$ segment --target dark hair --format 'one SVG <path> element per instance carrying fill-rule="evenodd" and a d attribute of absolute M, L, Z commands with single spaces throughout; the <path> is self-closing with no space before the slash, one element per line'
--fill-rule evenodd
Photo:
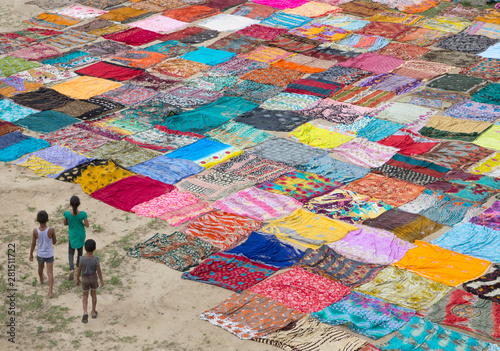
<path fill-rule="evenodd" d="M 72 206 L 73 210 L 73 214 L 76 215 L 77 213 L 77 209 L 80 204 L 80 201 L 78 196 L 72 196 L 70 199 L 70 205 Z"/>
<path fill-rule="evenodd" d="M 91 252 L 95 251 L 96 247 L 96 243 L 93 239 L 89 239 L 85 241 L 85 249 L 87 252 Z"/>
<path fill-rule="evenodd" d="M 37 220 L 40 224 L 44 224 L 48 222 L 48 215 L 46 211 L 39 211 L 37 215 Z"/>

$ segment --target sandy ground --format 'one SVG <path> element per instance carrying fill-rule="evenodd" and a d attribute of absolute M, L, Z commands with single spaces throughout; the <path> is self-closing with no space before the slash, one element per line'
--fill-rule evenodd
<path fill-rule="evenodd" d="M 16 248 L 16 301 L 15 310 L 16 344 L 9 343 L 6 339 L 7 303 L 0 312 L 2 324 L 0 350 L 66 350 L 70 349 L 97 350 L 278 350 L 276 348 L 250 341 L 243 341 L 229 333 L 197 318 L 200 313 L 217 305 L 231 295 L 231 291 L 209 285 L 181 279 L 181 274 L 159 263 L 130 257 L 127 253 L 128 248 L 151 237 L 156 233 L 170 233 L 175 230 L 164 222 L 141 217 L 115 209 L 86 195 L 78 185 L 37 176 L 30 170 L 8 163 L 0 163 L 0 240 L 2 251 L 0 258 L 0 294 L 7 297 L 7 244 L 15 244 Z M 91 225 L 87 232 L 87 237 L 97 240 L 97 255 L 101 257 L 105 285 L 98 293 L 98 318 L 89 320 L 88 325 L 81 322 L 82 312 L 81 291 L 74 281 L 68 281 L 67 242 L 67 232 L 63 224 L 63 212 L 69 209 L 69 198 L 73 195 L 78 195 L 82 201 L 81 210 L 87 211 Z M 54 282 L 54 298 L 48 299 L 48 284 L 39 285 L 37 264 L 28 260 L 32 229 L 36 227 L 36 212 L 46 210 L 50 216 L 49 226 L 54 227 L 59 241 L 55 247 Z M 23 4 L 24 0 L 0 0 L 0 31 L 20 30 L 28 26 L 20 22 L 44 11 L 39 7 Z M 376 342 L 383 342 L 391 337 L 385 337 Z M 441 233 L 436 233 L 426 240 L 436 237 Z M 275 133 L 282 137 L 286 133 Z"/>

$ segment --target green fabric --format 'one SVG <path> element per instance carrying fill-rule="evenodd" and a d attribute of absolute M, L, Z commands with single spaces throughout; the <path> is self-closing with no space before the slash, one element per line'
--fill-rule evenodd
<path fill-rule="evenodd" d="M 430 88 L 460 92 L 464 92 L 466 93 L 476 89 L 479 85 L 484 83 L 486 81 L 484 79 L 475 77 L 458 74 L 447 74 L 437 78 L 427 83 L 427 87 Z"/>
<path fill-rule="evenodd" d="M 86 212 L 82 211 L 79 212 L 78 215 L 72 215 L 69 211 L 65 211 L 64 216 L 68 222 L 68 230 L 69 240 L 70 244 L 73 249 L 78 249 L 84 246 L 86 235 L 85 226 L 84 228 L 83 221 L 88 218 Z"/>
<path fill-rule="evenodd" d="M 441 130 L 431 127 L 424 127 L 418 131 L 419 133 L 424 136 L 437 139 L 442 139 L 459 140 L 464 141 L 471 142 L 477 139 L 482 133 L 472 132 L 474 133 L 462 133 L 446 131 Z"/>
<path fill-rule="evenodd" d="M 496 125 L 493 125 L 480 136 L 474 143 L 474 144 L 493 150 L 500 151 L 500 126 Z"/>
<path fill-rule="evenodd" d="M 8 56 L 0 59 L 0 76 L 7 77 L 18 72 L 22 71 L 41 66 L 41 64 L 37 62 L 33 61 L 28 61 L 24 59 Z"/>
<path fill-rule="evenodd" d="M 476 102 L 500 105 L 500 84 L 498 83 L 491 83 L 477 92 L 472 96 L 472 100 Z"/>

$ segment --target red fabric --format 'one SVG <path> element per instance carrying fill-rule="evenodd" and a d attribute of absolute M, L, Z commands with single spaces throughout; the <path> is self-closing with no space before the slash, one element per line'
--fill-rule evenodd
<path fill-rule="evenodd" d="M 83 68 L 74 72 L 78 74 L 107 79 L 110 79 L 118 81 L 125 81 L 133 78 L 143 74 L 144 70 L 119 65 L 102 61 Z"/>
<path fill-rule="evenodd" d="M 311 95 L 325 98 L 331 95 L 332 93 L 338 91 L 346 85 L 332 82 L 327 83 L 316 80 L 310 79 L 298 79 L 290 84 L 295 84 L 288 87 L 283 91 L 291 93 Z M 313 90 L 315 89 L 308 90 L 307 87 L 325 89 L 323 90 Z M 296 86 L 297 85 L 303 86 L 303 88 Z"/>
<path fill-rule="evenodd" d="M 194 27 L 188 27 L 184 29 L 168 34 L 167 34 L 160 38 L 158 39 L 162 41 L 175 40 L 179 41 L 180 40 L 188 37 L 192 35 L 200 33 L 206 30 L 206 29 L 200 27 L 196 27 L 192 26 Z"/>
<path fill-rule="evenodd" d="M 203 5 L 223 11 L 231 7 L 233 7 L 241 4 L 245 2 L 247 0 L 211 0 L 208 2 L 203 4 Z"/>
<path fill-rule="evenodd" d="M 105 35 L 104 34 L 103 38 L 115 41 L 122 42 L 129 45 L 138 46 L 149 43 L 164 36 L 165 35 L 139 28 L 132 28 L 122 32 Z"/>
<path fill-rule="evenodd" d="M 92 197 L 118 209 L 129 212 L 134 206 L 170 192 L 176 188 L 172 185 L 166 184 L 142 175 L 134 175 L 117 181 L 108 185 L 105 187 L 96 191 L 91 194 Z"/>
<path fill-rule="evenodd" d="M 337 63 L 343 62 L 348 60 L 350 58 L 349 57 L 338 55 L 329 54 L 319 50 L 313 49 L 301 53 L 301 54 L 312 57 L 325 60 L 334 61 Z"/>
<path fill-rule="evenodd" d="M 397 152 L 407 156 L 418 155 L 422 154 L 430 150 L 435 145 L 439 142 L 430 140 L 427 142 L 415 142 L 411 136 L 407 135 L 393 135 L 388 137 L 387 137 L 378 142 L 383 145 L 396 147 L 401 149 Z M 404 131 L 419 137 L 423 137 L 408 130 Z"/>

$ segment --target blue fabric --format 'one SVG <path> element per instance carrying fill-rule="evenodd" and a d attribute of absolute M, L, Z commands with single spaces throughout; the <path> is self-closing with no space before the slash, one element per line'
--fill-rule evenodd
<path fill-rule="evenodd" d="M 498 231 L 491 228 L 486 227 L 467 222 L 457 225 L 436 239 L 432 240 L 431 243 L 450 250 L 482 259 L 488 260 L 492 262 L 500 262 L 500 235 Z"/>
<path fill-rule="evenodd" d="M 194 162 L 184 159 L 171 158 L 163 155 L 129 168 L 130 171 L 144 175 L 167 184 L 174 184 L 185 178 L 198 173 L 205 169 Z"/>
<path fill-rule="evenodd" d="M 297 15 L 282 13 L 284 12 L 277 12 L 268 17 L 261 22 L 261 24 L 270 26 L 275 27 L 282 27 L 290 29 L 302 26 L 306 24 L 311 21 L 311 18 L 306 17 Z"/>
<path fill-rule="evenodd" d="M 33 109 L 19 105 L 8 99 L 0 100 L 0 119 L 9 122 L 13 122 L 17 120 L 27 116 L 33 113 L 38 112 L 38 110 Z"/>
<path fill-rule="evenodd" d="M 68 125 L 81 122 L 81 120 L 57 111 L 48 110 L 35 113 L 18 120 L 13 123 L 20 126 L 21 126 L 40 133 L 49 133 L 60 129 Z"/>
<path fill-rule="evenodd" d="M 359 137 L 363 137 L 373 142 L 377 142 L 393 134 L 400 129 L 406 126 L 393 122 L 376 119 L 372 121 L 365 127 L 360 130 L 357 135 Z"/>
<path fill-rule="evenodd" d="M 215 141 L 205 138 L 197 141 L 191 144 L 180 148 L 172 152 L 165 155 L 166 157 L 173 158 L 183 159 L 188 160 L 195 162 L 204 159 L 213 154 L 227 149 L 232 148 L 232 146 Z"/>
<path fill-rule="evenodd" d="M 213 49 L 202 46 L 198 50 L 187 53 L 180 57 L 183 59 L 188 60 L 212 66 L 225 62 L 236 56 L 236 54 L 230 52 Z"/>
<path fill-rule="evenodd" d="M 21 141 L 8 147 L 4 148 L 0 150 L 0 161 L 7 162 L 12 161 L 17 159 L 21 156 L 26 154 L 32 152 L 45 148 L 50 147 L 50 143 L 44 140 L 33 138 L 29 138 Z"/>
<path fill-rule="evenodd" d="M 23 134 L 19 131 L 16 131 L 0 136 L 0 150 L 4 149 L 10 146 L 30 138 L 30 137 Z"/>
<path fill-rule="evenodd" d="M 288 244 L 281 242 L 276 236 L 262 233 L 252 232 L 245 242 L 226 252 L 237 255 L 242 255 L 252 260 L 277 267 L 282 268 L 287 268 L 297 263 L 304 254 L 304 252 Z"/>
<path fill-rule="evenodd" d="M 366 169 L 356 165 L 334 159 L 326 155 L 314 159 L 304 166 L 298 166 L 297 169 L 304 171 L 318 174 L 341 183 L 347 184 L 365 176 L 370 172 L 370 169 Z"/>
<path fill-rule="evenodd" d="M 381 350 L 414 351 L 426 350 L 435 351 L 439 350 L 454 351 L 477 351 L 483 350 L 490 344 L 484 341 L 475 339 L 467 335 L 444 328 L 423 318 L 413 316 L 405 326 L 396 332 L 395 336 L 387 342 L 376 346 Z"/>

